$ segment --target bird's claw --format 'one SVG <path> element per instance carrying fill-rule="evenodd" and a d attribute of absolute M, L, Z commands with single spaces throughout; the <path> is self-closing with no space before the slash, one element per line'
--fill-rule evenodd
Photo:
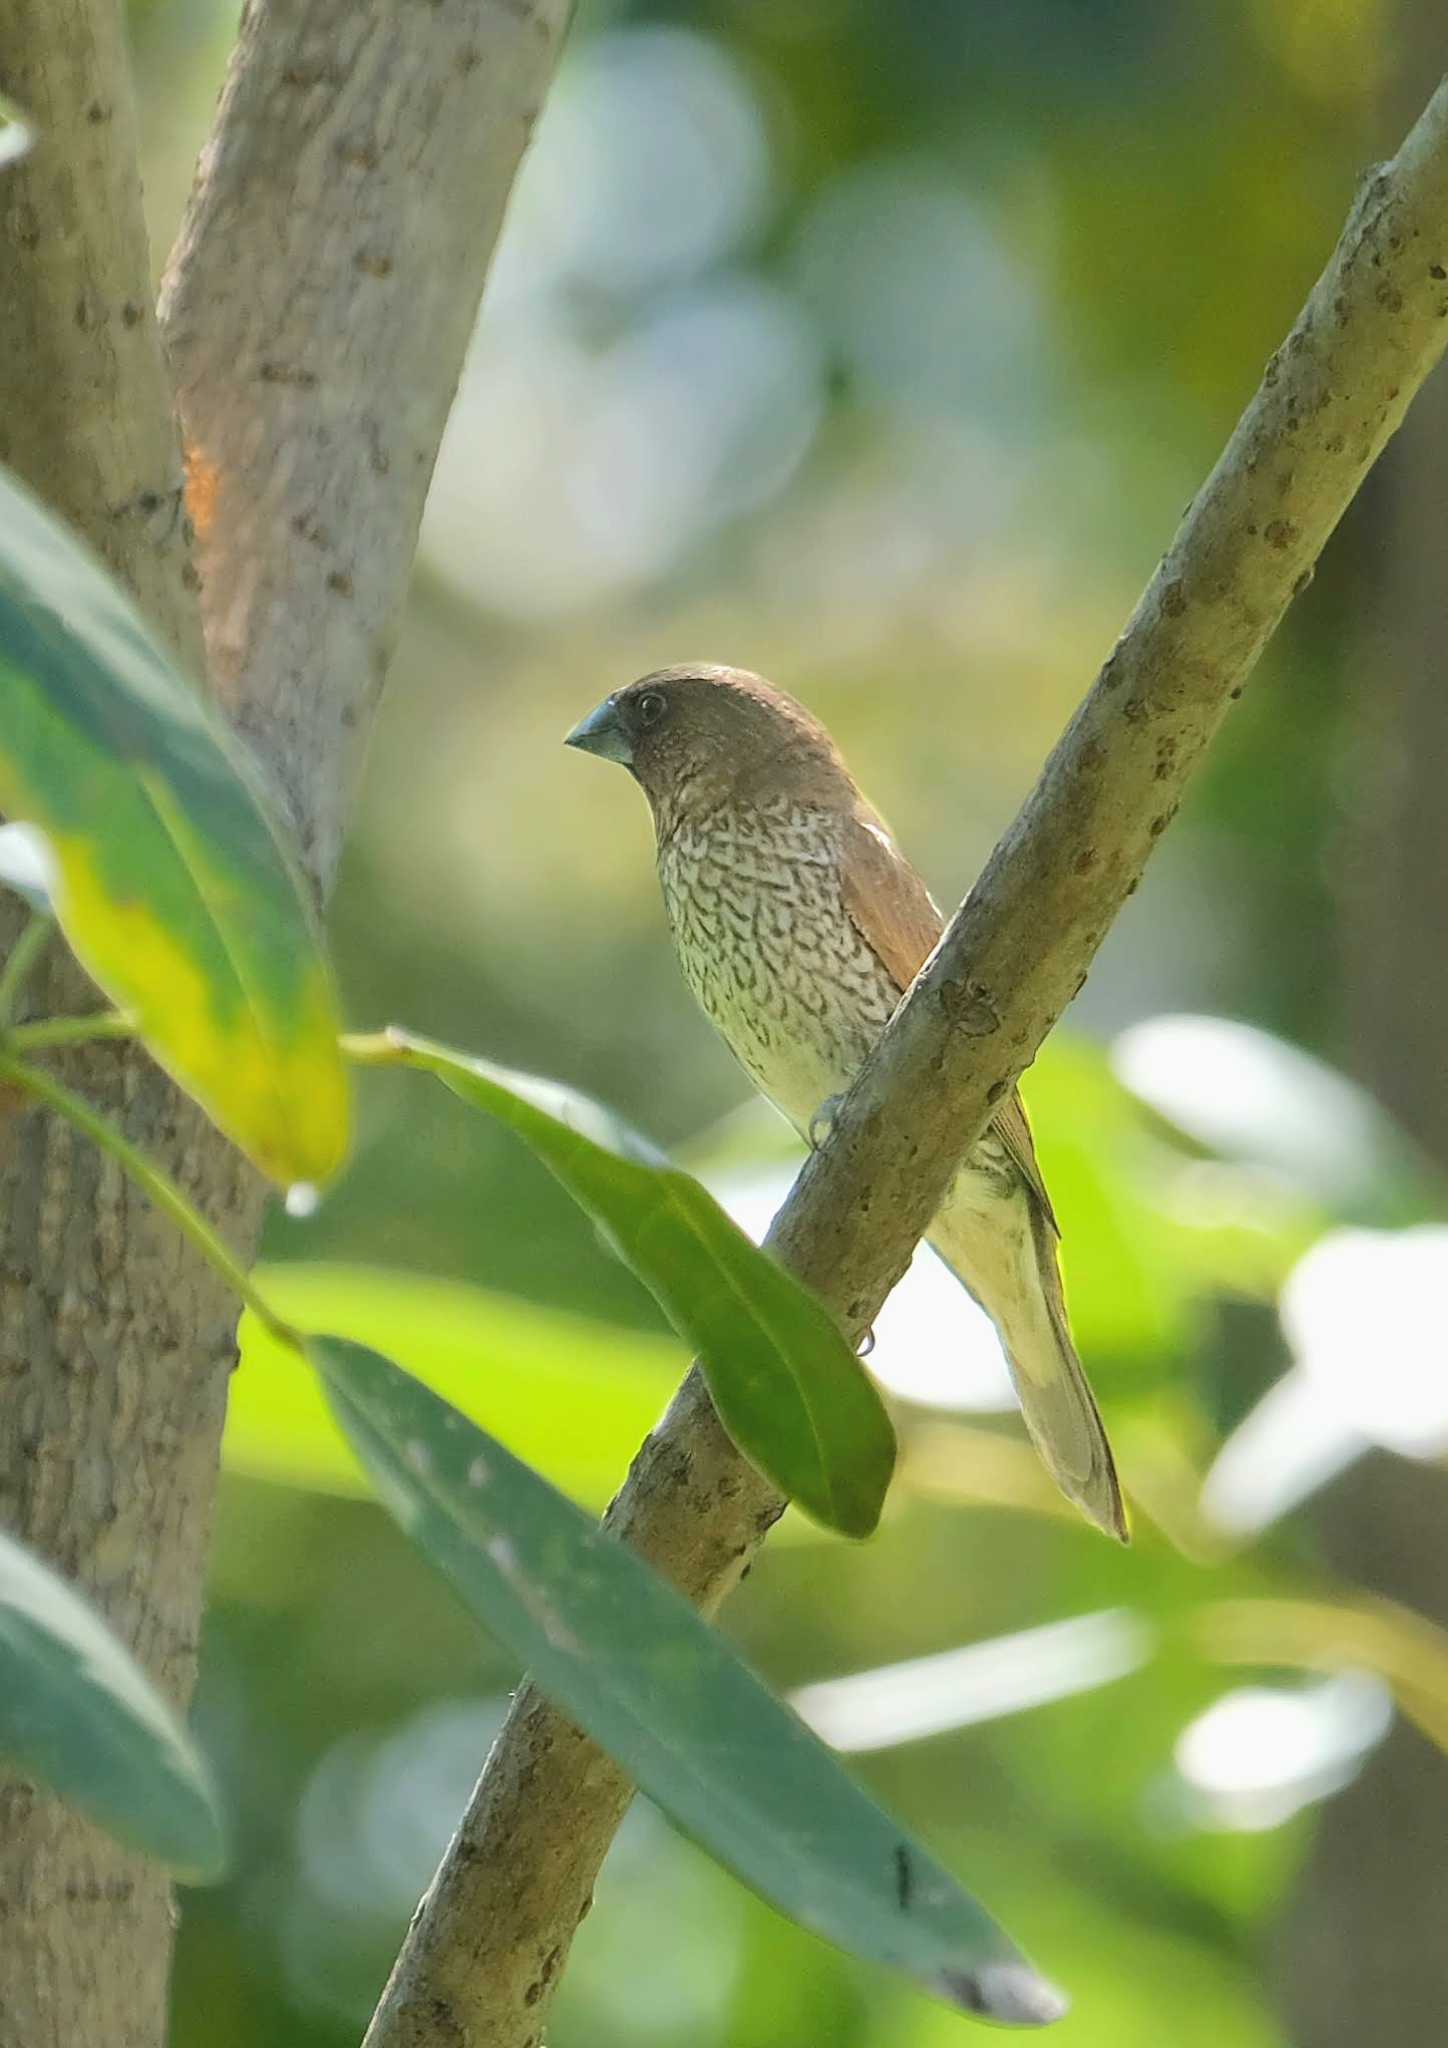
<path fill-rule="evenodd" d="M 858 1356 L 863 1359 L 867 1358 L 873 1353 L 876 1343 L 876 1333 L 872 1324 L 866 1331 L 858 1346 Z"/>
<path fill-rule="evenodd" d="M 808 1127 L 808 1137 L 812 1149 L 820 1149 L 827 1141 L 832 1132 L 843 1098 L 841 1094 L 826 1099 L 813 1114 Z"/>

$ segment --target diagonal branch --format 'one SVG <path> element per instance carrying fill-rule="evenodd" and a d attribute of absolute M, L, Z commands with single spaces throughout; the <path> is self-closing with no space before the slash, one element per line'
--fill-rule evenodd
<path fill-rule="evenodd" d="M 877 1046 L 836 1119 L 829 1143 L 808 1162 L 770 1236 L 778 1255 L 831 1302 L 852 1334 L 861 1334 L 902 1272 L 962 1157 L 1080 985 L 1101 940 L 1172 817 L 1203 751 L 1368 470 L 1448 341 L 1448 85 L 1441 87 L 1393 162 L 1368 174 L 1332 259 L 1041 779 Z M 535 2048 L 548 1998 L 631 1790 L 622 1773 L 524 1683 L 467 1813 L 421 1907 L 367 2037 L 367 2048 Z M 725 1439 L 695 1370 L 642 1450 L 609 1517 L 613 1525 L 708 1610 L 732 1587 L 781 1506 Z"/>
<path fill-rule="evenodd" d="M 252 0 L 245 13 L 218 114 L 163 287 L 160 314 L 176 380 L 205 595 L 206 639 L 213 683 L 221 702 L 270 767 L 290 805 L 308 867 L 325 890 L 335 868 L 347 799 L 387 665 L 429 482 L 512 182 L 557 61 L 572 0 L 434 0 L 425 9 L 378 0 Z"/>
<path fill-rule="evenodd" d="M 206 649 L 218 695 L 286 791 L 319 888 L 331 881 L 351 768 L 381 684 L 413 553 L 421 506 L 509 189 L 560 46 L 570 0 L 251 0 L 162 304 L 177 377 L 204 587 L 190 558 L 170 383 L 156 334 L 121 0 L 0 0 L 0 87 L 34 119 L 37 149 L 0 181 L 0 456 L 89 537 L 196 674 Z M 0 1166 L 0 1362 L 8 1408 L 0 1443 L 0 1515 L 83 1584 L 174 1698 L 190 1694 L 225 1390 L 234 1357 L 235 1303 L 62 1125 L 34 1114 L 10 1122 Z M 41 2048 L 104 2040 L 154 2048 L 164 2039 L 172 1915 L 163 1872 L 117 1849 L 60 1803 L 11 1784 L 0 1787 L 0 2035 Z M 223 1140 L 138 1051 L 99 1046 L 69 1055 L 81 1083 L 243 1247 L 255 1239 L 263 1191 Z M 85 1007 L 88 985 L 58 947 L 48 993 L 57 1012 Z M 11 937 L 12 914 L 0 903 L 0 950 Z"/>

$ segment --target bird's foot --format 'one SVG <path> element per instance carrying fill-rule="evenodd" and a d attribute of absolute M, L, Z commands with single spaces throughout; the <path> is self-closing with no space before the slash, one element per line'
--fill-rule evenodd
<path fill-rule="evenodd" d="M 873 1325 L 866 1330 L 857 1348 L 857 1355 L 863 1359 L 867 1358 L 873 1353 L 876 1343 L 876 1333 Z"/>
<path fill-rule="evenodd" d="M 842 1094 L 829 1097 L 822 1103 L 811 1118 L 808 1128 L 808 1138 L 812 1149 L 819 1149 L 826 1143 L 832 1132 L 840 1108 L 844 1099 Z"/>

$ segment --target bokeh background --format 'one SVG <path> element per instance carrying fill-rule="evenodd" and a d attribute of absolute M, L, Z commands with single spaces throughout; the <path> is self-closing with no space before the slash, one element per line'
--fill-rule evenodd
<path fill-rule="evenodd" d="M 655 665 L 698 656 L 759 668 L 821 712 L 944 902 L 959 899 L 1090 678 L 1334 241 L 1362 167 L 1392 148 L 1443 67 L 1445 39 L 1431 0 L 637 0 L 586 0 L 515 200 L 431 496 L 417 572 L 332 921 L 351 1017 L 361 1027 L 393 1020 L 586 1087 L 636 1118 L 762 1226 L 796 1156 L 693 1010 L 668 953 L 643 804 L 624 777 L 560 748 L 561 732 L 608 690 Z M 1448 1148 L 1444 618 L 1448 400 L 1432 388 L 1325 559 L 1027 1090 L 1064 1230 L 1072 1309 L 1137 1504 L 1138 1544 L 1122 1555 L 1059 1510 L 1022 1446 L 989 1335 L 938 1271 L 922 1270 L 882 1318 L 875 1363 L 898 1400 L 905 1466 L 883 1534 L 862 1549 L 786 1529 L 727 1613 L 728 1630 L 1075 1996 L 1061 2048 L 1436 2042 L 1448 1996 L 1448 1592 L 1448 1343 L 1443 1334 Z M 236 1381 L 198 1716 L 233 1811 L 239 1856 L 226 1886 L 184 1895 L 176 1996 L 177 2048 L 345 2048 L 359 2033 L 516 1676 L 372 1505 L 308 1394 L 253 1337 Z M 520 1149 L 415 1077 L 368 1083 L 357 1162 L 314 1218 L 272 1223 L 272 1285 L 435 1380 L 580 1499 L 601 1506 L 685 1363 L 653 1308 Z M 618 1842 L 556 2010 L 556 2048 L 935 2048 L 965 2023 L 781 1923 L 641 1807 Z M 140 0 L 132 7 L 156 250 L 169 244 L 235 26 L 233 4 Z"/>

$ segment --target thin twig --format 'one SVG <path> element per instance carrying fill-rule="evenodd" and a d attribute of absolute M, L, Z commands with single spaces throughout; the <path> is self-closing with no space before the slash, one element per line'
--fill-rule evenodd
<path fill-rule="evenodd" d="M 170 1218 L 271 1335 L 291 1348 L 300 1349 L 300 1335 L 274 1311 L 225 1241 L 168 1175 L 91 1104 L 45 1071 L 11 1054 L 13 1039 L 0 1046 L 0 1080 L 22 1090 L 67 1121 L 116 1162 L 162 1212 Z"/>
<path fill-rule="evenodd" d="M 123 1012 L 98 1012 L 94 1014 L 47 1019 L 5 1029 L 0 1018 L 0 1041 L 10 1052 L 28 1054 L 43 1051 L 62 1050 L 102 1041 L 127 1041 L 138 1035 L 135 1019 Z"/>
<path fill-rule="evenodd" d="M 42 913 L 36 913 L 20 930 L 0 970 L 0 1032 L 9 1024 L 31 973 L 37 964 L 55 930 L 54 920 Z"/>

